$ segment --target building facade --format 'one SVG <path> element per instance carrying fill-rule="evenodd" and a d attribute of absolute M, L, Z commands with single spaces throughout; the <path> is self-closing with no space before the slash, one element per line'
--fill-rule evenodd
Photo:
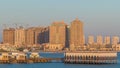
<path fill-rule="evenodd" d="M 103 37 L 100 35 L 98 35 L 97 38 L 97 43 L 98 45 L 102 45 L 103 43 Z"/>
<path fill-rule="evenodd" d="M 9 29 L 4 29 L 3 32 L 3 43 L 6 44 L 14 45 L 14 41 L 15 41 L 14 37 L 15 33 L 15 29 L 13 28 L 7 28 Z"/>
<path fill-rule="evenodd" d="M 77 48 L 85 46 L 84 45 L 84 37 L 83 24 L 80 20 L 76 19 L 71 23 L 70 30 L 70 50 L 72 50 L 77 49 Z M 81 49 L 83 48 L 80 48 Z M 79 50 L 80 49 L 78 49 L 78 50 Z"/>
<path fill-rule="evenodd" d="M 61 22 L 56 22 L 52 23 L 52 26 L 51 24 L 50 28 L 49 41 L 51 45 L 54 44 L 55 46 L 55 43 L 57 47 L 57 44 L 60 44 L 61 47 L 64 48 L 66 43 L 66 30 L 67 26 L 63 21 Z"/>
<path fill-rule="evenodd" d="M 112 39 L 112 45 L 117 45 L 119 42 L 119 37 L 117 36 L 113 36 Z"/>
<path fill-rule="evenodd" d="M 94 37 L 92 36 L 88 36 L 88 44 L 91 44 L 89 45 L 94 44 Z"/>
<path fill-rule="evenodd" d="M 35 44 L 37 45 L 45 43 L 48 43 L 49 41 L 49 27 L 36 27 L 35 30 Z"/>
<path fill-rule="evenodd" d="M 105 46 L 106 44 L 110 44 L 110 36 L 105 36 L 104 41 Z"/>
<path fill-rule="evenodd" d="M 45 27 L 43 33 L 43 38 L 44 36 L 43 40 L 44 39 L 43 43 L 49 43 L 49 27 Z"/>
<path fill-rule="evenodd" d="M 18 27 L 20 28 L 16 28 L 15 31 L 15 44 L 16 46 L 20 46 L 25 45 L 25 29 L 22 27 Z"/>
<path fill-rule="evenodd" d="M 34 28 L 29 28 L 25 30 L 25 43 L 26 45 L 30 45 L 30 46 L 35 44 L 35 28 L 33 27 Z"/>

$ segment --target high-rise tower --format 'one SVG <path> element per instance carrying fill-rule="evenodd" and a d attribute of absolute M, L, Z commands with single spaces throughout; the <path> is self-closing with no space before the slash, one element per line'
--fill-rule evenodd
<path fill-rule="evenodd" d="M 63 44 L 61 45 L 65 46 L 66 38 L 66 27 L 67 27 L 65 23 L 63 21 L 61 22 L 56 22 L 52 23 L 52 25 L 50 27 L 50 37 L 49 35 L 50 39 L 50 44 Z"/>
<path fill-rule="evenodd" d="M 12 45 L 14 45 L 14 39 L 15 41 L 14 37 L 15 33 L 14 35 L 15 32 L 15 29 L 13 28 L 7 28 L 9 29 L 4 29 L 3 32 L 3 43 L 6 44 L 6 43 Z"/>
<path fill-rule="evenodd" d="M 15 29 L 15 45 L 18 46 L 25 45 L 25 29 L 24 28 L 20 26 L 19 28 Z"/>
<path fill-rule="evenodd" d="M 98 35 L 97 38 L 97 43 L 98 45 L 102 45 L 103 43 L 103 39 L 101 35 Z"/>
<path fill-rule="evenodd" d="M 110 44 L 110 36 L 106 36 L 104 39 L 104 44 L 107 45 L 105 44 Z"/>
<path fill-rule="evenodd" d="M 117 36 L 113 36 L 112 39 L 112 45 L 117 45 L 119 42 L 119 37 Z"/>
<path fill-rule="evenodd" d="M 80 48 L 83 47 L 84 43 L 84 35 L 83 26 L 83 22 L 82 22 L 77 18 L 71 23 L 70 30 L 70 50 L 78 49 L 82 49 Z"/>
<path fill-rule="evenodd" d="M 26 45 L 34 45 L 35 43 L 35 28 L 33 27 L 31 28 L 29 28 L 25 30 L 25 41 Z"/>

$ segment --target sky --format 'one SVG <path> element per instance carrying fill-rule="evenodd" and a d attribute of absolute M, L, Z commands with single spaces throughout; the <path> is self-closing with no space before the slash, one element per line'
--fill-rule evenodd
<path fill-rule="evenodd" d="M 8 28 L 9 27 L 12 26 L 14 27 L 16 23 L 19 25 L 29 25 L 29 27 L 32 26 L 47 26 L 51 24 L 52 22 L 57 21 L 63 21 L 69 25 L 74 19 L 79 18 L 84 24 L 84 32 L 86 36 L 91 35 L 98 36 L 96 35 L 101 35 L 105 36 L 108 35 L 112 36 L 116 35 L 120 36 L 120 0 L 0 0 L 0 38 L 2 41 L 2 31 L 4 27 L 3 25 L 6 24 Z"/>

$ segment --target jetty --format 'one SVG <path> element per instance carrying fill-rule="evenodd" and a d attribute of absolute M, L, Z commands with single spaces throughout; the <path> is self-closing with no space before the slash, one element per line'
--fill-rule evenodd
<path fill-rule="evenodd" d="M 65 59 L 62 58 L 50 58 L 42 57 L 39 55 L 40 54 L 36 52 L 30 53 L 29 57 L 26 53 L 21 52 L 19 53 L 3 53 L 5 52 L 1 53 L 0 58 L 0 64 L 9 64 L 20 63 L 24 64 L 22 63 L 51 63 L 52 61 L 61 62 Z"/>
<path fill-rule="evenodd" d="M 57 62 L 63 62 L 69 64 L 69 63 L 74 64 L 116 64 L 117 62 L 117 52 L 113 51 L 75 51 L 73 52 L 69 51 L 64 53 L 64 57 L 62 58 L 48 58 L 40 56 L 40 54 L 36 52 L 31 52 L 29 55 L 23 52 L 17 53 L 8 53 L 6 52 L 0 53 L 0 64 L 6 64 L 21 63 L 50 63 L 54 61 Z"/>
<path fill-rule="evenodd" d="M 79 64 L 113 64 L 117 63 L 117 52 L 109 51 L 82 51 L 78 52 L 66 52 L 65 55 L 64 62 L 66 63 Z"/>

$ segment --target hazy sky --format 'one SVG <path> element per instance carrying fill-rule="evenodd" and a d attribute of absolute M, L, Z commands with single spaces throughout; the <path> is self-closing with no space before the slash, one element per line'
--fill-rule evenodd
<path fill-rule="evenodd" d="M 84 22 L 84 27 L 85 35 L 120 35 L 120 0 L 0 0 L 0 30 L 1 30 L 0 34 L 0 38 L 1 38 L 2 32 L 3 24 L 8 24 L 6 25 L 10 26 L 16 23 L 26 25 L 24 24 L 28 24 L 31 26 L 45 26 L 49 25 L 54 21 L 60 21 L 64 20 L 67 24 L 69 24 L 77 17 L 82 21 Z"/>

